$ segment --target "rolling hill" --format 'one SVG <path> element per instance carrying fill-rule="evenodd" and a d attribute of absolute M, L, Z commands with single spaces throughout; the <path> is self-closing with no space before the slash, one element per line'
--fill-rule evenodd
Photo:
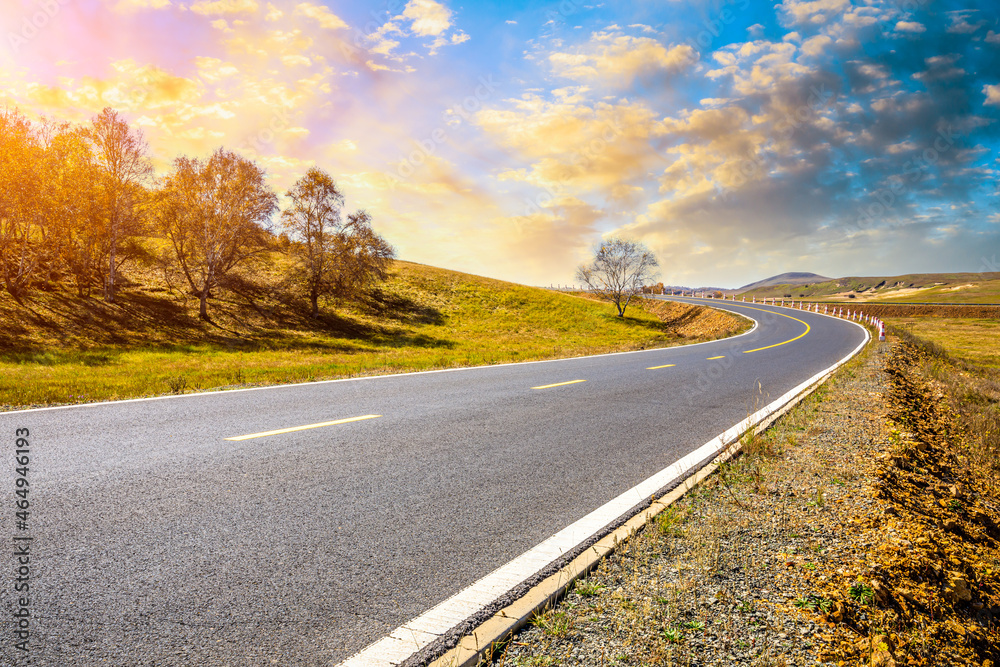
<path fill-rule="evenodd" d="M 814 274 L 784 274 L 748 285 L 735 291 L 740 296 L 763 298 L 798 298 L 836 302 L 942 303 L 1000 303 L 1000 273 L 957 273 L 949 274 L 935 273 L 872 277 L 847 277 L 835 279 L 823 278 Z M 786 276 L 809 275 L 815 276 L 815 280 L 789 281 Z"/>
<path fill-rule="evenodd" d="M 362 298 L 325 304 L 318 319 L 311 318 L 303 297 L 282 289 L 281 276 L 260 272 L 245 275 L 238 284 L 216 291 L 211 304 L 212 323 L 198 319 L 197 298 L 153 269 L 134 272 L 114 305 L 59 287 L 33 293 L 22 305 L 0 291 L 0 317 L 6 332 L 0 339 L 0 408 L 75 403 L 221 388 L 229 388 L 572 356 L 667 346 L 730 335 L 746 327 L 746 322 L 715 310 L 675 303 L 638 302 L 620 319 L 611 303 L 397 260 L 384 284 Z"/>
<path fill-rule="evenodd" d="M 749 284 L 737 289 L 736 292 L 741 294 L 750 292 L 757 289 L 782 285 L 799 285 L 823 282 L 832 280 L 814 273 L 800 272 L 787 272 L 759 281 Z"/>

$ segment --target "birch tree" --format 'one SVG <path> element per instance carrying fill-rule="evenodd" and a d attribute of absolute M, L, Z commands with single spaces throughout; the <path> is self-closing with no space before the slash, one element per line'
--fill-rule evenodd
<path fill-rule="evenodd" d="M 56 127 L 46 146 L 43 168 L 47 194 L 45 208 L 48 221 L 46 228 L 46 243 L 52 263 L 57 265 L 60 275 L 69 274 L 75 283 L 78 296 L 89 296 L 93 285 L 102 283 L 101 257 L 107 246 L 107 235 L 103 224 L 106 220 L 106 211 L 102 205 L 101 171 L 96 162 L 90 145 L 84 133 L 67 125 Z"/>
<path fill-rule="evenodd" d="M 384 279 L 395 252 L 391 245 L 373 230 L 371 216 L 364 209 L 351 213 L 345 221 L 342 214 L 344 197 L 329 174 L 313 166 L 286 194 L 292 203 L 282 214 L 283 224 L 295 243 L 291 247 L 293 254 L 298 258 L 302 282 L 310 300 L 312 318 L 319 317 L 319 298 L 323 296 L 337 296 L 348 298 L 369 287 L 376 280 Z"/>
<path fill-rule="evenodd" d="M 343 225 L 341 210 L 344 199 L 336 184 L 329 174 L 313 166 L 286 194 L 292 204 L 282 212 L 282 220 L 286 229 L 297 242 L 293 247 L 300 264 L 302 277 L 311 306 L 311 317 L 319 317 L 319 297 L 330 292 L 333 286 L 336 241 Z"/>
<path fill-rule="evenodd" d="M 29 121 L 18 110 L 0 109 L 0 272 L 7 290 L 19 303 L 27 291 L 34 272 L 42 256 L 41 246 L 43 218 L 38 202 L 42 190 L 39 172 L 43 151 L 41 144 Z"/>
<path fill-rule="evenodd" d="M 208 300 L 212 291 L 229 272 L 249 258 L 267 248 L 271 237 L 271 219 L 277 208 L 277 196 L 266 182 L 264 171 L 256 163 L 220 147 L 207 161 L 183 157 L 175 159 L 173 173 L 168 176 L 157 198 L 156 206 L 163 230 L 172 243 L 178 263 L 193 292 L 200 298 L 199 316 L 208 321 Z"/>
<path fill-rule="evenodd" d="M 114 302 L 118 270 L 127 256 L 122 254 L 124 243 L 140 233 L 140 209 L 153 169 L 148 153 L 148 147 L 140 130 L 133 130 L 117 111 L 106 107 L 100 114 L 93 119 L 86 135 L 92 143 L 100 172 L 101 204 L 104 210 L 104 237 L 103 260 L 105 265 L 104 286 L 104 297 L 107 302 Z"/>

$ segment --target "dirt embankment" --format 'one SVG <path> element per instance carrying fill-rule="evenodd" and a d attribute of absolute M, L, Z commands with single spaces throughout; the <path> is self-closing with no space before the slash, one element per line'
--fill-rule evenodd
<path fill-rule="evenodd" d="M 749 320 L 721 310 L 676 302 L 657 300 L 643 300 L 643 307 L 669 326 L 678 337 L 694 339 L 713 339 L 735 335 L 753 326 Z"/>
<path fill-rule="evenodd" d="M 894 425 L 888 449 L 876 460 L 874 492 L 884 510 L 864 517 L 858 532 L 872 538 L 873 545 L 861 558 L 829 579 L 824 595 L 833 602 L 825 618 L 837 626 L 827 637 L 832 649 L 823 658 L 876 665 L 993 665 L 1000 662 L 1000 512 L 995 479 L 995 457 L 982 455 L 977 433 L 949 407 L 948 392 L 926 372 L 936 368 L 923 351 L 910 343 L 896 346 L 886 368 L 892 382 L 887 402 Z M 865 572 L 855 581 L 844 575 L 852 569 Z"/>

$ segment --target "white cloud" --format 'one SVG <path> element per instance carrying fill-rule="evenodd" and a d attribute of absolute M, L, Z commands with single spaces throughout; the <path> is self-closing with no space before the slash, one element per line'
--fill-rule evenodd
<path fill-rule="evenodd" d="M 627 27 L 634 29 L 638 29 L 648 34 L 655 34 L 656 30 L 649 25 L 641 24 L 631 24 Z"/>
<path fill-rule="evenodd" d="M 808 56 L 813 57 L 821 55 L 829 49 L 833 42 L 830 37 L 823 35 L 818 35 L 805 41 L 801 47 L 803 53 Z"/>
<path fill-rule="evenodd" d="M 693 64 L 697 59 L 693 48 L 685 43 L 668 49 L 656 39 L 598 32 L 587 45 L 575 52 L 556 52 L 549 55 L 549 61 L 558 75 L 581 81 L 602 81 L 616 85 L 630 85 L 636 78 L 660 72 L 676 73 Z"/>
<path fill-rule="evenodd" d="M 926 31 L 926 29 L 924 25 L 918 22 L 898 21 L 895 26 L 896 30 L 901 32 L 922 33 Z"/>
<path fill-rule="evenodd" d="M 281 61 L 286 67 L 301 66 L 309 66 L 313 63 L 308 57 L 301 55 L 286 55 L 281 57 Z"/>
<path fill-rule="evenodd" d="M 451 12 L 448 8 L 433 0 L 409 0 L 401 16 L 412 21 L 411 29 L 414 34 L 420 36 L 439 36 L 451 27 Z"/>
<path fill-rule="evenodd" d="M 225 78 L 239 74 L 239 70 L 234 65 L 225 62 L 219 59 L 207 57 L 196 57 L 194 60 L 199 76 L 206 82 L 213 83 Z"/>
<path fill-rule="evenodd" d="M 891 154 L 897 154 L 909 152 L 917 149 L 918 147 L 914 142 L 908 140 L 890 145 L 886 149 L 886 151 Z"/>
<path fill-rule="evenodd" d="M 377 53 L 381 55 L 390 56 L 393 49 L 400 44 L 399 42 L 391 39 L 383 39 L 369 49 L 373 53 Z"/>
<path fill-rule="evenodd" d="M 267 6 L 268 12 L 265 18 L 268 21 L 276 21 L 284 16 L 284 12 L 283 12 L 272 4 L 269 2 Z"/>
<path fill-rule="evenodd" d="M 830 18 L 843 12 L 851 6 L 850 0 L 785 0 L 781 8 L 788 23 L 795 24 L 806 24 L 821 25 L 827 22 Z"/>
<path fill-rule="evenodd" d="M 952 23 L 947 31 L 948 33 L 969 34 L 975 33 L 980 27 L 987 22 L 983 20 L 977 21 L 974 25 L 967 20 L 978 12 L 975 10 L 958 10 L 959 11 L 946 12 L 951 15 Z"/>

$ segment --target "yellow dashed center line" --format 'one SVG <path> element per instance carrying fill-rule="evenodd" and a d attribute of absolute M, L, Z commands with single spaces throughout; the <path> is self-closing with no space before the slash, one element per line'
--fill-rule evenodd
<path fill-rule="evenodd" d="M 239 441 L 268 436 L 293 432 L 359 421 L 381 417 L 381 415 L 367 415 L 307 425 L 257 433 L 227 438 L 224 440 L 235 441 Z"/>
<path fill-rule="evenodd" d="M 720 355 L 722 356 L 718 356 L 707 358 L 707 360 L 715 360 L 725 358 L 725 355 Z"/>
<path fill-rule="evenodd" d="M 563 386 L 586 382 L 586 380 L 576 380 L 546 385 L 533 387 L 532 389 L 544 389 Z"/>
<path fill-rule="evenodd" d="M 647 370 L 652 370 L 666 368 L 673 367 L 676 365 L 674 364 L 669 364 L 665 365 L 651 367 L 648 367 Z"/>

